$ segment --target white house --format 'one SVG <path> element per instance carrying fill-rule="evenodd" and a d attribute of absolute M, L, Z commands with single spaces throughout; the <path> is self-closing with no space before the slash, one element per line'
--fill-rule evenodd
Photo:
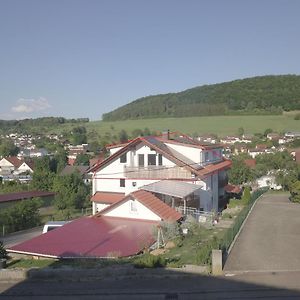
<path fill-rule="evenodd" d="M 140 189 L 144 189 L 153 193 L 170 206 L 181 206 L 186 209 L 193 202 L 193 208 L 205 211 L 219 211 L 222 205 L 222 201 L 225 197 L 224 187 L 227 183 L 227 176 L 226 171 L 231 165 L 231 161 L 224 159 L 222 153 L 222 145 L 204 145 L 184 135 L 173 137 L 169 134 L 159 137 L 139 137 L 125 144 L 109 146 L 110 156 L 105 160 L 91 167 L 88 171 L 93 173 L 92 182 L 93 193 L 92 202 L 94 214 L 119 201 L 127 195 Z M 173 183 L 181 184 L 185 192 L 174 193 L 177 185 Z"/>

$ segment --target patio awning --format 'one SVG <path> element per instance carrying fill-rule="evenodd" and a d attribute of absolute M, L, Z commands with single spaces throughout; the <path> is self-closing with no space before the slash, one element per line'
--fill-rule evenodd
<path fill-rule="evenodd" d="M 141 189 L 155 193 L 157 193 L 171 196 L 179 198 L 184 198 L 192 194 L 196 191 L 202 188 L 202 185 L 187 183 L 187 182 L 171 180 L 164 180 L 140 187 L 140 189 Z"/>

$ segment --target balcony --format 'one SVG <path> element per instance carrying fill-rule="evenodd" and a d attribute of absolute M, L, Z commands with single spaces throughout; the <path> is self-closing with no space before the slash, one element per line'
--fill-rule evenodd
<path fill-rule="evenodd" d="M 126 174 L 126 178 L 131 179 L 137 178 L 142 179 L 161 179 L 180 178 L 189 179 L 192 177 L 191 172 L 187 171 L 186 169 L 176 166 L 173 167 L 155 166 L 136 167 L 130 166 L 124 166 L 124 173 Z"/>

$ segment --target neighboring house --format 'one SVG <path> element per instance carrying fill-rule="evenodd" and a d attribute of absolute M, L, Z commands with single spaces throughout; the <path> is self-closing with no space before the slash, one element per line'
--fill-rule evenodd
<path fill-rule="evenodd" d="M 29 173 L 33 173 L 34 169 L 34 167 L 33 162 L 29 161 L 25 161 L 20 159 L 17 157 L 5 157 L 0 160 L 0 176 L 3 182 L 4 181 L 13 181 L 18 180 L 21 182 L 27 182 L 31 180 L 32 178 L 29 174 Z"/>
<path fill-rule="evenodd" d="M 267 139 L 273 141 L 280 141 L 278 140 L 282 137 L 277 133 L 271 133 L 267 134 Z"/>
<path fill-rule="evenodd" d="M 60 174 L 61 176 L 73 174 L 72 173 L 78 172 L 82 177 L 85 184 L 87 184 L 91 182 L 92 173 L 87 173 L 87 171 L 89 168 L 89 166 L 75 166 L 67 165 L 61 172 Z"/>
<path fill-rule="evenodd" d="M 300 132 L 295 132 L 289 131 L 287 132 L 286 132 L 284 136 L 289 139 L 293 139 L 292 140 L 300 138 Z"/>
<path fill-rule="evenodd" d="M 107 159 L 93 166 L 89 171 L 93 173 L 92 185 L 93 189 L 92 204 L 93 202 L 93 214 L 95 214 L 119 197 L 125 196 L 139 189 L 146 189 L 148 185 L 166 181 L 164 180 L 172 181 L 176 183 L 184 183 L 189 184 L 196 189 L 194 190 L 190 188 L 189 193 L 181 195 L 181 203 L 187 206 L 186 197 L 196 199 L 193 208 L 204 211 L 218 211 L 223 208 L 218 204 L 224 202 L 225 194 L 224 187 L 227 183 L 227 170 L 231 165 L 231 161 L 227 160 L 223 158 L 221 145 L 205 145 L 188 137 L 183 135 L 176 137 L 170 134 L 159 137 L 150 136 L 148 137 L 139 137 L 125 144 L 119 145 L 113 145 L 109 147 L 110 155 Z M 176 197 L 169 192 L 164 191 L 160 186 L 156 192 L 160 195 L 160 199 L 169 205 L 173 202 L 165 199 L 172 198 L 176 203 Z M 170 187 L 170 182 L 166 184 Z"/>
<path fill-rule="evenodd" d="M 43 205 L 48 207 L 49 203 L 53 200 L 55 194 L 54 192 L 36 191 L 25 191 L 23 192 L 10 193 L 4 194 L 0 194 L 0 208 L 5 208 L 9 206 L 15 205 L 17 203 L 21 201 L 25 201 L 30 200 L 33 198 L 41 198 L 43 201 Z"/>
<path fill-rule="evenodd" d="M 8 252 L 37 256 L 57 258 L 78 258 L 85 257 L 106 258 L 132 256 L 139 253 L 153 245 L 156 241 L 155 229 L 158 227 L 161 221 L 172 222 L 178 222 L 183 216 L 164 203 L 150 192 L 144 191 L 136 191 L 126 196 L 105 209 L 101 212 L 91 217 L 83 217 L 56 229 L 7 249 Z"/>
<path fill-rule="evenodd" d="M 269 188 L 274 190 L 278 190 L 282 189 L 282 186 L 277 184 L 276 183 L 275 179 L 275 175 L 270 174 L 261 177 L 256 180 L 256 186 L 257 184 L 258 188 L 269 187 Z"/>
<path fill-rule="evenodd" d="M 246 143 L 251 143 L 253 141 L 254 137 L 254 135 L 252 134 L 243 134 L 242 137 L 242 142 L 248 144 Z"/>
<path fill-rule="evenodd" d="M 19 159 L 19 158 L 15 156 L 10 156 L 12 157 L 5 157 L 0 160 L 0 170 L 1 174 L 10 174 L 14 172 L 16 170 L 22 165 L 23 161 Z"/>
<path fill-rule="evenodd" d="M 223 144 L 227 144 L 232 145 L 236 143 L 240 143 L 243 141 L 237 136 L 226 136 L 225 138 L 221 138 L 220 141 Z"/>

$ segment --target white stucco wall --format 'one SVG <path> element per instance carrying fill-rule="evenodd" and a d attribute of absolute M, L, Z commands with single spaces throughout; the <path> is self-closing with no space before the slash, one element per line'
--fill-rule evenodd
<path fill-rule="evenodd" d="M 116 217 L 131 218 L 137 219 L 152 220 L 159 221 L 162 219 L 154 213 L 137 200 L 133 200 L 129 199 L 126 202 L 118 206 L 114 209 L 104 214 L 106 216 Z M 132 205 L 134 206 L 136 210 L 135 211 L 131 210 Z"/>
<path fill-rule="evenodd" d="M 24 162 L 18 169 L 19 174 L 20 173 L 28 171 L 32 173 L 33 172 L 31 168 Z"/>
<path fill-rule="evenodd" d="M 98 212 L 102 211 L 104 209 L 110 205 L 108 204 L 93 202 L 92 206 L 93 210 L 93 215 L 97 213 Z"/>

